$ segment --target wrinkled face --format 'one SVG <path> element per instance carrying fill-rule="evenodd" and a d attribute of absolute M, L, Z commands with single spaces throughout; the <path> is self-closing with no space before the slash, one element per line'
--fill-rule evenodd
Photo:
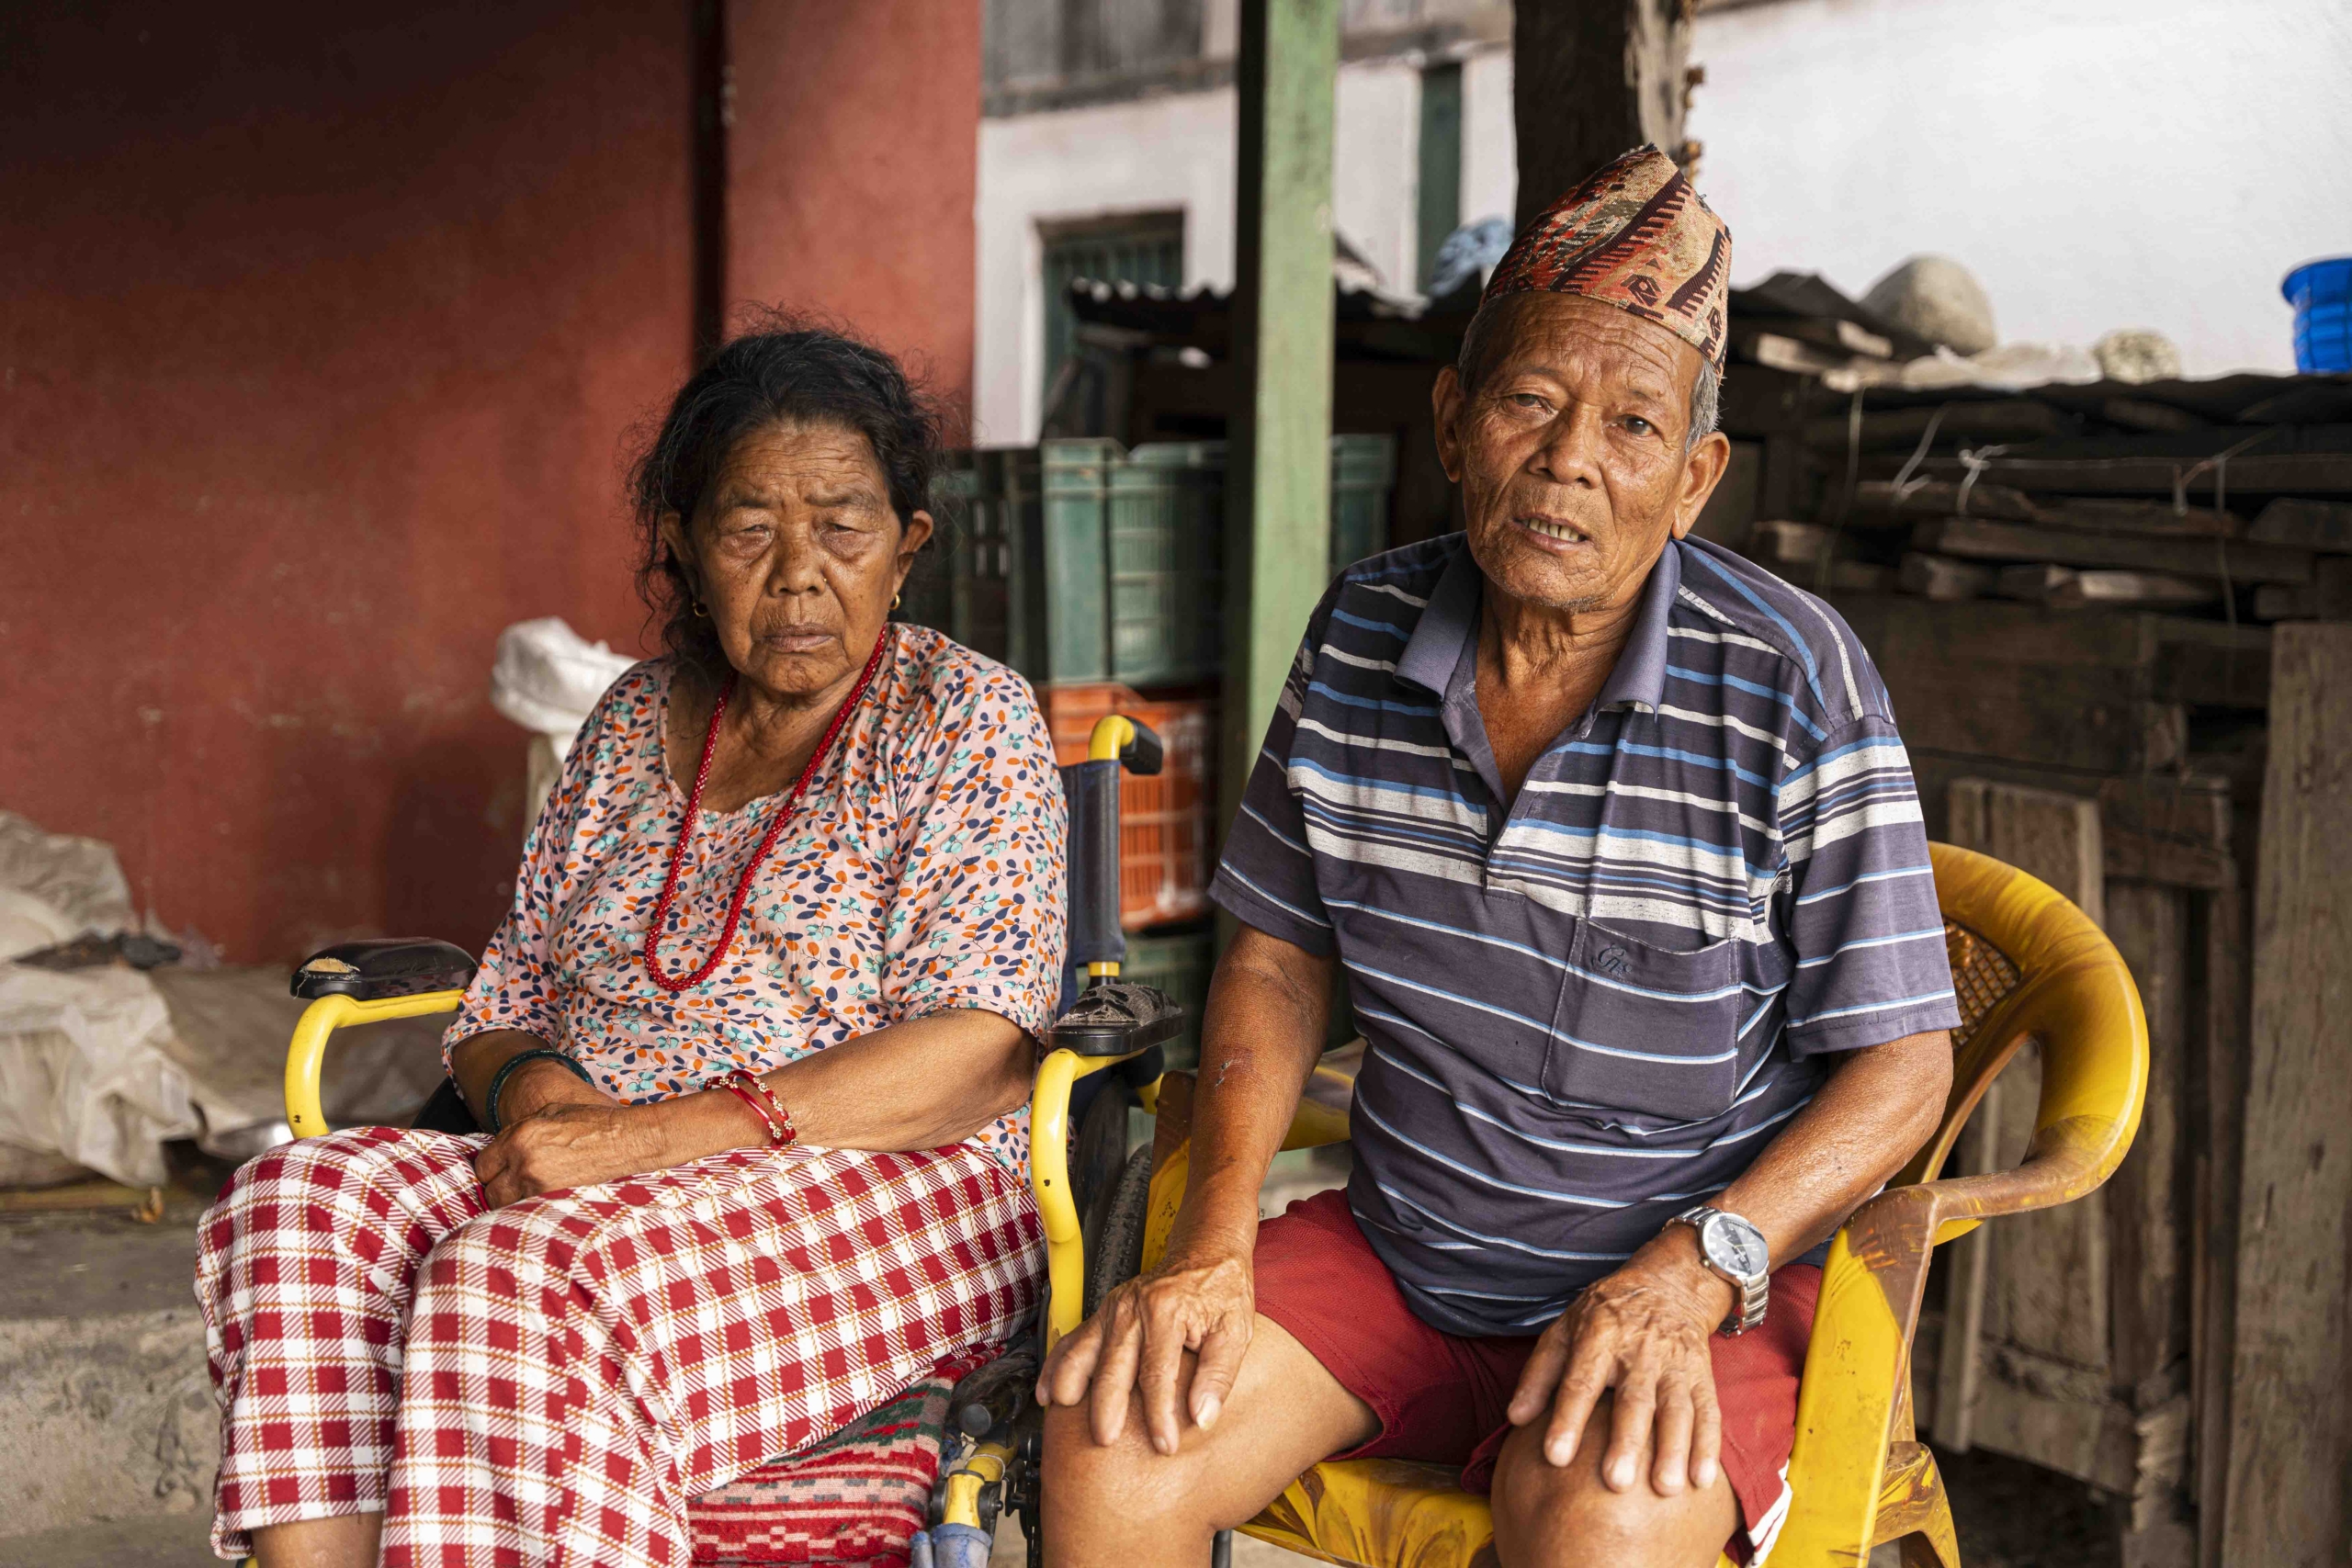
<path fill-rule="evenodd" d="M 812 695 L 862 669 L 884 626 L 892 602 L 933 525 L 921 511 L 902 522 L 891 509 L 886 479 L 863 434 L 837 425 L 788 423 L 759 431 L 737 443 L 691 523 L 665 519 L 663 533 L 707 607 L 728 660 L 744 678 L 777 695 Z"/>
<path fill-rule="evenodd" d="M 1440 453 L 1447 475 L 1461 486 L 1471 552 L 1489 583 L 1522 601 L 1564 612 L 1597 609 L 1632 603 L 1668 542 L 1687 534 L 1727 463 L 1729 444 L 1713 433 L 1686 450 L 1690 395 L 1702 365 L 1698 352 L 1669 331 L 1606 304 L 1567 294 L 1532 293 L 1510 297 L 1475 389 L 1465 389 L 1452 367 L 1441 372 L 1434 398 Z"/>

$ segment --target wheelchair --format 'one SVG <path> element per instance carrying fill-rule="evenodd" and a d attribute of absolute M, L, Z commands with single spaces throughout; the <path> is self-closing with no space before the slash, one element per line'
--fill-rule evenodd
<path fill-rule="evenodd" d="M 1954 1525 L 1933 1455 L 1914 1430 L 1910 1357 L 1932 1249 L 1992 1218 L 2069 1202 L 2103 1184 L 2127 1154 L 2144 1101 L 2149 1066 L 2146 1016 L 2126 965 L 2103 932 L 2061 895 L 2028 874 L 1979 853 L 1935 843 L 1934 871 L 1962 1021 L 1954 1035 L 1954 1082 L 1937 1132 L 1881 1194 L 1860 1207 L 1832 1240 L 1801 1385 L 1787 1514 L 1772 1558 L 1789 1568 L 1866 1562 L 1875 1545 L 1899 1542 L 1905 1568 L 1961 1568 Z M 1031 1176 L 1047 1247 L 1048 1296 L 1034 1334 L 955 1384 L 924 1528 L 910 1541 L 912 1568 L 982 1568 L 1001 1514 L 1020 1520 L 1032 1568 L 1042 1565 L 1041 1415 L 1031 1397 L 1043 1352 L 1088 1317 L 1110 1288 L 1159 1262 L 1185 1190 L 1193 1075 L 1164 1071 L 1164 1046 L 1183 1030 L 1183 1010 L 1159 991 L 1119 979 L 1125 945 L 1118 920 L 1119 773 L 1156 773 L 1160 745 L 1148 728 L 1115 714 L 1095 725 L 1086 761 L 1061 770 L 1070 809 L 1070 962 L 1084 982 L 1055 1023 L 1031 1097 Z M 1451 1469 L 1389 1459 L 1318 1463 L 1240 1530 L 1307 1556 L 1354 1568 L 1468 1568 L 1493 1562 L 1487 1499 L 1461 1490 Z M 351 1024 L 455 1010 L 476 965 L 447 942 L 378 939 L 325 949 L 296 971 L 294 995 L 310 999 L 286 1064 L 288 1119 L 298 1137 L 325 1134 L 318 1087 L 329 1034 Z M 2043 1054 L 2036 1130 L 2024 1162 L 2014 1169 L 1938 1179 L 1984 1089 L 2030 1039 Z M 1287 1151 L 1345 1142 L 1353 1080 L 1340 1054 L 1316 1068 L 1283 1145 Z M 466 1111 L 447 1084 L 416 1123 Z M 1130 1108 L 1154 1119 L 1152 1141 L 1129 1151 Z M 1216 1568 L 1229 1562 L 1230 1531 L 1212 1547 Z"/>

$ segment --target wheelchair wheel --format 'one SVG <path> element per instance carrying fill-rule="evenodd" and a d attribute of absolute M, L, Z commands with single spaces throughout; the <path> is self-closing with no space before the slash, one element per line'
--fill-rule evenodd
<path fill-rule="evenodd" d="M 1096 1237 L 1089 1252 L 1083 1311 L 1091 1317 L 1112 1288 L 1140 1272 L 1148 1214 L 1149 1184 L 1152 1172 L 1152 1149 L 1148 1144 L 1132 1151 L 1119 1174 Z"/>

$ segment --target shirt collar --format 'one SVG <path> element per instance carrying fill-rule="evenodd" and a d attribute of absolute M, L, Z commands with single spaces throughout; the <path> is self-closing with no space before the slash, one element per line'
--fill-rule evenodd
<path fill-rule="evenodd" d="M 1655 710 L 1662 701 L 1668 660 L 1668 629 L 1672 609 L 1679 592 L 1681 542 L 1669 538 L 1650 573 L 1634 626 L 1595 703 L 1599 709 L 1628 705 Z"/>
<path fill-rule="evenodd" d="M 1436 583 L 1396 665 L 1396 674 L 1442 697 L 1449 697 L 1467 646 L 1476 638 L 1484 581 L 1464 539 Z M 1654 709 L 1662 702 L 1668 665 L 1669 620 L 1679 588 L 1681 543 L 1670 539 L 1648 576 L 1636 622 L 1596 701 L 1597 709 L 1631 705 Z"/>
<path fill-rule="evenodd" d="M 1396 665 L 1396 674 L 1442 697 L 1447 695 L 1465 643 L 1475 638 L 1482 596 L 1482 576 L 1468 548 L 1465 536 L 1456 535 L 1458 546 L 1431 591 Z"/>

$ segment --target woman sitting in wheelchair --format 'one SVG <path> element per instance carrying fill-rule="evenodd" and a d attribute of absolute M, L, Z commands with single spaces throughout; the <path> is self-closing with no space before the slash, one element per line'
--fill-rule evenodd
<path fill-rule="evenodd" d="M 1037 1302 L 1042 1241 L 1023 1178 L 1032 1041 L 1049 1030 L 1064 957 L 1064 807 L 1048 736 L 1023 682 L 934 632 L 887 621 L 933 521 L 924 507 L 938 451 L 935 419 L 887 355 L 831 333 L 792 330 L 738 338 L 682 389 L 633 479 L 646 587 L 670 652 L 623 675 L 585 724 L 526 851 L 515 896 L 445 1043 L 448 1076 L 481 1133 L 361 1128 L 281 1146 L 241 1169 L 204 1224 L 198 1280 L 224 1427 L 213 1546 L 280 1564 L 527 1562 L 684 1562 L 686 1500 L 842 1427 L 957 1352 L 1004 1339 Z"/>

